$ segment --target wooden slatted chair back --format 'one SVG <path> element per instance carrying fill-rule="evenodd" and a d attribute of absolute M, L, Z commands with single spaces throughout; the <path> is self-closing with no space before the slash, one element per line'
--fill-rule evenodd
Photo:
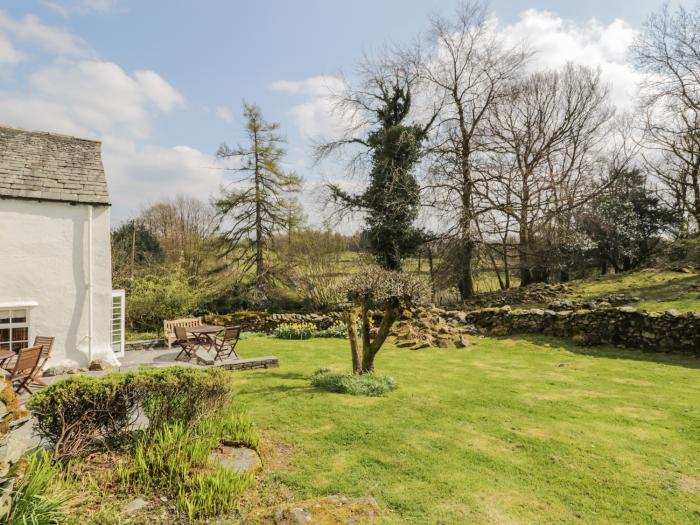
<path fill-rule="evenodd" d="M 178 326 L 189 328 L 202 325 L 202 317 L 194 317 L 192 318 L 184 318 L 172 320 L 164 320 L 164 336 L 168 347 L 171 347 L 173 342 L 179 339 L 175 332 L 175 327 Z"/>
<path fill-rule="evenodd" d="M 22 375 L 23 376 L 32 372 L 37 366 L 41 358 L 42 346 L 34 346 L 19 350 L 14 369 L 12 372 L 12 376 Z"/>
<path fill-rule="evenodd" d="M 42 346 L 41 358 L 45 360 L 49 358 L 51 354 L 53 345 L 54 343 L 55 337 L 43 336 L 36 336 L 34 342 L 34 346 Z"/>

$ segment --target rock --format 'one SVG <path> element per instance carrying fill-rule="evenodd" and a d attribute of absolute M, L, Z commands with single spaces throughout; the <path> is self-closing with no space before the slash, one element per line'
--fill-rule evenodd
<path fill-rule="evenodd" d="M 124 506 L 123 511 L 125 514 L 130 515 L 135 513 L 149 506 L 149 502 L 144 500 L 140 498 L 135 498 L 129 502 Z"/>
<path fill-rule="evenodd" d="M 455 347 L 458 348 L 466 348 L 470 346 L 471 342 L 466 337 L 462 336 L 455 342 Z"/>
<path fill-rule="evenodd" d="M 98 359 L 99 360 L 94 360 L 89 364 L 88 371 L 108 371 L 113 370 L 114 366 L 110 363 L 106 361 Z"/>
<path fill-rule="evenodd" d="M 255 450 L 246 447 L 236 446 L 236 447 L 221 445 L 211 453 L 210 459 L 218 463 L 225 468 L 231 469 L 238 473 L 243 473 L 254 472 L 262 468 L 262 462 L 258 454 Z"/>

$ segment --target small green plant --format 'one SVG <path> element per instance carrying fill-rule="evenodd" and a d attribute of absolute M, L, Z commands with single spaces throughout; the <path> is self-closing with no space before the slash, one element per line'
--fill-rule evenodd
<path fill-rule="evenodd" d="M 373 397 L 379 397 L 397 388 L 395 380 L 391 377 L 372 373 L 368 373 L 360 375 L 355 374 L 334 372 L 326 368 L 316 370 L 312 375 L 311 384 L 315 387 L 332 392 Z"/>
<path fill-rule="evenodd" d="M 191 520 L 207 517 L 217 516 L 234 509 L 242 495 L 252 482 L 252 476 L 237 474 L 229 469 L 219 467 L 212 473 L 204 474 L 200 472 L 195 473 L 180 490 L 177 497 L 176 504 L 178 511 L 186 516 Z"/>
<path fill-rule="evenodd" d="M 347 324 L 341 321 L 336 321 L 333 325 L 323 330 L 317 330 L 314 335 L 314 337 L 325 338 L 346 338 L 348 335 Z"/>
<path fill-rule="evenodd" d="M 309 339 L 315 336 L 316 326 L 311 323 L 282 323 L 273 331 L 273 336 L 280 339 L 301 340 Z"/>
<path fill-rule="evenodd" d="M 10 525 L 57 525 L 63 522 L 66 514 L 63 508 L 64 504 L 71 498 L 61 490 L 60 485 L 62 473 L 58 465 L 53 462 L 51 456 L 48 452 L 41 450 L 25 458 L 27 463 L 25 472 L 12 495 L 11 510 L 3 523 Z"/>
<path fill-rule="evenodd" d="M 232 470 L 213 465 L 210 458 L 212 450 L 220 444 L 241 445 L 258 448 L 259 438 L 251 422 L 242 414 L 232 414 L 224 418 L 208 418 L 195 425 L 185 426 L 181 422 L 169 424 L 144 432 L 134 444 L 130 460 L 118 466 L 116 474 L 122 488 L 128 492 L 167 494 L 175 498 L 178 511 L 192 519 L 219 515 L 234 508 L 242 494 L 252 481 L 252 476 L 239 474 Z"/>

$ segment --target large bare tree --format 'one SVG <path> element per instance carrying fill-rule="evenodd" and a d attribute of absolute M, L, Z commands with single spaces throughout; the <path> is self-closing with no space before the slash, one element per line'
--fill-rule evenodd
<path fill-rule="evenodd" d="M 481 165 L 489 140 L 488 116 L 495 104 L 508 95 L 509 83 L 519 75 L 527 56 L 522 48 L 505 48 L 488 22 L 487 14 L 482 4 L 471 2 L 461 5 L 455 18 L 437 18 L 433 20 L 426 48 L 416 54 L 416 64 L 428 97 L 438 101 L 441 111 L 436 121 L 431 150 L 433 159 L 430 180 L 426 187 L 431 197 L 429 203 L 445 218 L 449 217 L 450 222 L 446 235 L 459 242 L 459 263 L 457 269 L 457 286 L 463 299 L 471 296 L 476 292 L 472 270 L 479 235 L 475 225 L 482 210 L 478 188 L 482 182 Z"/>
<path fill-rule="evenodd" d="M 511 84 L 509 95 L 495 104 L 489 118 L 491 137 L 488 183 L 484 187 L 484 197 L 503 215 L 507 230 L 512 220 L 517 226 L 521 286 L 547 279 L 547 268 L 533 261 L 535 236 L 545 237 L 554 249 L 569 226 L 567 219 L 573 210 L 591 197 L 595 178 L 605 173 L 603 153 L 606 149 L 608 125 L 613 113 L 608 100 L 608 87 L 601 81 L 599 72 L 583 66 L 566 65 L 562 70 L 534 73 Z M 555 259 L 551 250 L 549 259 Z"/>
<path fill-rule="evenodd" d="M 643 103 L 645 107 L 646 152 L 644 156 L 648 166 L 659 180 L 663 181 L 680 211 L 684 213 L 697 230 L 700 226 L 700 4 L 691 9 L 679 7 L 673 12 L 667 3 L 661 10 L 649 17 L 633 49 L 637 64 L 646 75 L 642 88 Z"/>

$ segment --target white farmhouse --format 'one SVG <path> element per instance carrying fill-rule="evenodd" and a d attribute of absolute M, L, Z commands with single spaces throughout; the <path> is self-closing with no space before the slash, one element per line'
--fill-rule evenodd
<path fill-rule="evenodd" d="M 31 345 L 36 335 L 56 337 L 50 366 L 83 366 L 96 359 L 114 361 L 123 351 L 123 319 L 124 297 L 122 292 L 112 290 L 110 236 L 110 203 L 102 161 L 100 142 L 52 133 L 30 131 L 0 126 L 0 348 L 16 350 Z"/>

